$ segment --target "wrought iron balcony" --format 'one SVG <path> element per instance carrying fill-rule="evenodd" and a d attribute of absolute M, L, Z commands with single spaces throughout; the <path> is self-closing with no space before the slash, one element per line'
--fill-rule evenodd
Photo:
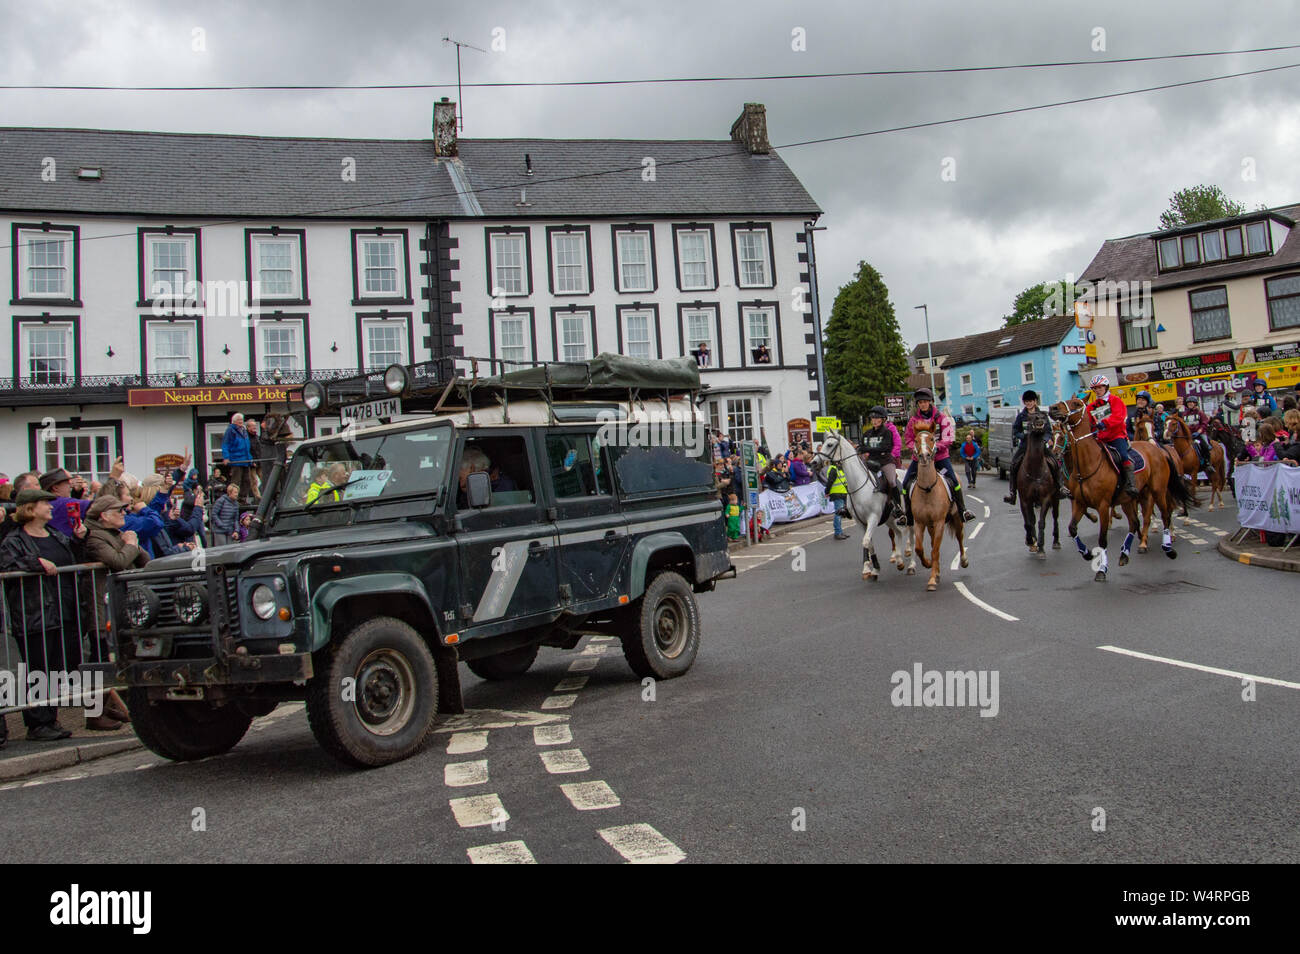
<path fill-rule="evenodd" d="M 357 368 L 315 369 L 309 374 L 303 371 L 259 371 L 254 374 L 247 370 L 233 371 L 210 371 L 203 374 L 167 373 L 74 376 L 48 372 L 34 376 L 0 378 L 0 406 L 25 406 L 59 404 L 100 404 L 127 403 L 129 388 L 167 388 L 216 387 L 231 385 L 299 386 L 310 380 L 330 381 L 355 377 L 361 373 Z"/>

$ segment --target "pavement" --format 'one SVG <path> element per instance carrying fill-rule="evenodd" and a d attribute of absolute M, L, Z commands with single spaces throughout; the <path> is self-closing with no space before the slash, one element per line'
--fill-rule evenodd
<path fill-rule="evenodd" d="M 1271 546 L 1260 541 L 1257 533 L 1246 534 L 1245 539 L 1235 543 L 1228 538 L 1221 538 L 1218 544 L 1219 552 L 1230 559 L 1251 566 L 1294 572 L 1300 572 L 1300 544 L 1292 546 L 1289 550 Z"/>
<path fill-rule="evenodd" d="M 925 593 L 925 577 L 885 568 L 878 583 L 861 580 L 860 527 L 851 541 L 831 541 L 829 520 L 796 523 L 759 547 L 731 551 L 739 573 L 699 599 L 702 647 L 692 670 L 679 679 L 643 682 L 630 673 L 617 640 L 585 637 L 575 650 L 543 649 L 531 671 L 512 681 L 487 683 L 462 669 L 467 714 L 441 720 L 424 751 L 401 763 L 361 773 L 339 766 L 315 744 L 300 704 L 280 706 L 226 756 L 176 765 L 145 752 L 127 752 L 0 784 L 0 849 L 10 862 L 191 861 L 547 863 L 837 861 L 932 862 L 1300 862 L 1299 778 L 1300 660 L 1294 649 L 1294 602 L 1277 599 L 1277 578 L 1219 556 L 1216 544 L 1235 529 L 1234 508 L 1176 521 L 1176 560 L 1152 550 L 1118 566 L 1123 527 L 1111 533 L 1108 581 L 1098 584 L 1068 537 L 1041 557 L 1026 551 L 1018 512 L 1000 502 L 1006 485 L 990 479 L 967 496 L 978 517 L 966 530 L 970 567 L 954 568 L 955 540 L 943 541 L 939 590 Z M 963 672 L 989 692 L 965 697 Z M 60 819 L 60 839 L 47 838 L 50 817 Z M 1096 542 L 1096 524 L 1084 523 L 1084 543 Z M 909 692 L 919 666 L 926 689 Z"/>

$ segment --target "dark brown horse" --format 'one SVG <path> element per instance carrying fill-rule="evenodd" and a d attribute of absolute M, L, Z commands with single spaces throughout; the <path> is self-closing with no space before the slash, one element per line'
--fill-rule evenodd
<path fill-rule="evenodd" d="M 1097 582 L 1105 582 L 1108 568 L 1107 542 L 1113 506 L 1120 506 L 1129 522 L 1129 531 L 1122 545 L 1119 566 L 1127 565 L 1132 544 L 1139 532 L 1138 503 L 1159 505 L 1165 528 L 1163 549 L 1170 558 L 1176 557 L 1172 536 L 1172 503 L 1187 499 L 1186 489 L 1170 468 L 1168 458 L 1159 448 L 1141 441 L 1132 446 L 1145 462 L 1145 468 L 1134 476 L 1138 491 L 1136 499 L 1120 490 L 1120 475 L 1092 431 L 1084 403 L 1076 398 L 1054 404 L 1049 412 L 1053 418 L 1064 422 L 1070 435 L 1072 514 L 1068 530 L 1083 558 L 1092 561 Z M 1089 506 L 1097 511 L 1099 518 L 1099 546 L 1090 551 L 1077 535 L 1079 521 Z"/>
<path fill-rule="evenodd" d="M 1026 453 L 1017 475 L 1017 489 L 1026 535 L 1026 543 L 1031 553 L 1036 553 L 1045 560 L 1045 521 L 1050 508 L 1053 520 L 1053 549 L 1059 549 L 1059 504 L 1056 481 L 1047 462 L 1047 442 L 1051 428 L 1049 416 L 1039 409 L 1027 416 L 1025 430 Z M 1035 518 L 1037 523 L 1036 534 L 1034 526 Z"/>

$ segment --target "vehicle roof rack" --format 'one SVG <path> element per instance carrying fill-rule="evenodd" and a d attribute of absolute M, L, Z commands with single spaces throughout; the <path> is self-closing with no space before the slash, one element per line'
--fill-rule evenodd
<path fill-rule="evenodd" d="M 498 358 L 459 357 L 433 360 L 410 365 L 392 365 L 384 370 L 335 380 L 308 381 L 294 411 L 330 415 L 345 406 L 392 398 L 401 398 L 403 414 L 468 413 L 472 422 L 474 409 L 495 403 L 501 405 L 508 423 L 510 400 L 540 400 L 546 403 L 555 422 L 554 405 L 557 401 L 613 400 L 640 403 L 643 393 L 661 397 L 667 407 L 674 394 L 694 395 L 702 389 L 697 362 L 690 358 L 664 359 L 638 359 L 605 352 L 590 360 L 578 362 L 546 361 L 506 362 Z M 456 364 L 468 364 L 468 373 L 461 373 Z M 480 367 L 488 368 L 488 376 L 480 376 Z"/>

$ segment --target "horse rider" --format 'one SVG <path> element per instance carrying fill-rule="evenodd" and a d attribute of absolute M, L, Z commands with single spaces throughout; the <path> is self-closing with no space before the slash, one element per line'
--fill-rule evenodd
<path fill-rule="evenodd" d="M 934 464 L 939 471 L 947 475 L 953 489 L 954 501 L 964 521 L 974 520 L 975 515 L 966 509 L 961 485 L 949 458 L 949 450 L 955 439 L 955 425 L 952 418 L 934 406 L 933 393 L 927 388 L 920 388 L 914 394 L 916 408 L 908 422 L 905 433 L 905 443 L 909 449 L 915 450 L 915 431 L 918 423 L 928 423 L 935 437 Z M 910 491 L 916 477 L 918 464 L 914 455 L 904 478 L 902 491 L 905 507 L 905 524 L 911 527 L 914 523 Z"/>
<path fill-rule="evenodd" d="M 1022 408 L 1018 413 L 1013 423 L 1012 436 L 1014 449 L 1009 475 L 1010 493 L 1004 496 L 1004 502 L 1015 505 L 1017 493 L 1017 473 L 1027 453 L 1025 429 L 1029 415 L 1038 410 L 1039 396 L 1033 389 L 1025 391 L 1022 397 Z M 1047 452 L 1046 457 L 1048 466 L 1054 476 L 1059 496 L 1064 499 L 1068 499 L 1070 494 L 1065 482 L 1063 469 L 1053 454 Z"/>
<path fill-rule="evenodd" d="M 1253 395 L 1253 403 L 1260 412 L 1262 419 L 1276 414 L 1278 410 L 1278 406 L 1276 400 L 1268 390 L 1267 383 L 1264 379 L 1256 377 L 1252 383 Z"/>
<path fill-rule="evenodd" d="M 1186 422 L 1193 437 L 1193 442 L 1199 457 L 1202 470 L 1208 473 L 1210 469 L 1210 448 L 1208 436 L 1209 419 L 1200 408 L 1198 399 L 1194 396 L 1186 397 L 1182 418 Z"/>
<path fill-rule="evenodd" d="M 1138 419 L 1144 415 L 1152 417 L 1153 431 L 1153 440 L 1159 442 L 1162 436 L 1155 429 L 1156 422 L 1151 404 L 1151 394 L 1144 390 L 1137 393 L 1134 406 L 1127 410 L 1127 420 L 1126 424 L 1129 441 L 1135 440 L 1135 426 Z"/>
<path fill-rule="evenodd" d="M 1096 374 L 1089 383 L 1095 398 L 1085 406 L 1092 421 L 1092 428 L 1097 440 L 1118 452 L 1122 463 L 1123 483 L 1122 491 L 1135 499 L 1138 495 L 1126 425 L 1127 409 L 1122 399 L 1111 391 L 1109 380 L 1104 374 Z"/>
<path fill-rule="evenodd" d="M 903 507 L 899 492 L 897 468 L 901 466 L 902 440 L 896 427 L 889 418 L 884 407 L 878 405 L 871 408 L 868 415 L 871 426 L 861 437 L 860 452 L 866 464 L 879 468 L 885 479 L 890 500 L 894 506 L 895 513 L 902 515 Z"/>

